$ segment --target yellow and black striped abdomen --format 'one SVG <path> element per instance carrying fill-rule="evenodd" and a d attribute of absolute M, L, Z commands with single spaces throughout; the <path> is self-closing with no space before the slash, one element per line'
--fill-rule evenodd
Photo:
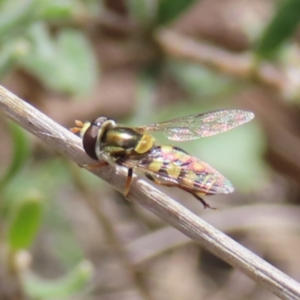
<path fill-rule="evenodd" d="M 233 191 L 232 184 L 221 174 L 213 168 L 204 162 L 188 154 L 183 150 L 179 148 L 170 146 L 157 146 L 152 148 L 148 155 L 144 158 L 134 163 L 136 167 L 145 171 L 157 180 L 157 181 L 168 182 L 186 190 L 203 195 L 229 193 Z M 129 166 L 131 162 L 127 162 L 127 166 Z"/>

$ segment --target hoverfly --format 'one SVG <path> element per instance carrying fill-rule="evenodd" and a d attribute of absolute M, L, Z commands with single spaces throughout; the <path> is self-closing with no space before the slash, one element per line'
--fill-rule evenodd
<path fill-rule="evenodd" d="M 178 141 L 186 141 L 218 134 L 229 130 L 245 123 L 254 118 L 254 113 L 236 109 L 215 111 L 202 114 L 189 115 L 164 122 L 147 125 L 139 127 L 130 127 L 117 124 L 114 120 L 104 117 L 100 117 L 91 122 L 74 121 L 77 127 L 71 128 L 72 133 L 79 133 L 82 138 L 84 150 L 93 160 L 103 160 L 94 166 L 99 167 L 112 163 L 128 168 L 128 172 L 124 195 L 127 196 L 129 192 L 133 173 L 133 169 L 140 170 L 144 172 L 147 178 L 157 184 L 171 187 L 175 186 L 191 194 L 203 203 L 204 208 L 212 208 L 201 198 L 206 195 L 223 194 L 231 193 L 234 189 L 230 181 L 209 165 L 195 157 L 191 156 L 183 150 L 177 147 L 156 144 L 154 138 L 149 132 L 159 131 L 163 132 L 169 140 Z"/>

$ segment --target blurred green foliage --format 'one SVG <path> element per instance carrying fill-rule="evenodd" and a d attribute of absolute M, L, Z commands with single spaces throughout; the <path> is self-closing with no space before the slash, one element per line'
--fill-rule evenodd
<path fill-rule="evenodd" d="M 152 26 L 152 30 L 159 26 L 165 26 L 174 21 L 179 17 L 188 9 L 194 4 L 200 1 L 192 0 L 161 0 L 157 1 L 149 0 L 128 0 L 127 5 L 130 13 L 138 22 L 142 27 L 147 27 Z"/>
<path fill-rule="evenodd" d="M 185 10 L 192 6 L 195 3 L 199 1 L 193 0 L 160 0 L 158 4 L 156 23 L 160 26 L 165 25 L 173 21 L 185 12 Z"/>
<path fill-rule="evenodd" d="M 48 280 L 39 278 L 38 274 L 33 274 L 30 270 L 26 269 L 20 273 L 25 293 L 34 299 L 59 299 L 67 298 L 86 289 L 92 275 L 92 267 L 90 263 L 85 260 L 68 222 L 67 221 L 62 211 L 57 209 L 57 205 L 55 202 L 56 192 L 62 188 L 69 182 L 68 171 L 64 167 L 60 159 L 53 160 L 42 161 L 36 166 L 23 165 L 23 169 L 19 168 L 18 171 L 11 180 L 4 187 L 0 204 L 1 219 L 6 221 L 6 243 L 8 247 L 8 261 L 14 265 L 18 265 L 18 253 L 24 249 L 27 251 L 34 245 L 36 236 L 41 227 L 50 228 L 55 232 L 52 240 L 54 253 L 68 271 L 64 276 L 56 280 Z M 81 261 L 78 266 L 73 267 Z"/>
<path fill-rule="evenodd" d="M 280 0 L 277 10 L 274 16 L 270 22 L 267 26 L 261 37 L 257 42 L 257 46 L 255 50 L 256 55 L 260 58 L 270 58 L 275 56 L 284 42 L 291 37 L 296 30 L 299 24 L 300 18 L 300 0 Z"/>
<path fill-rule="evenodd" d="M 55 195 L 55 191 L 61 186 L 65 185 L 68 179 L 67 170 L 62 168 L 63 164 L 58 160 L 41 161 L 38 165 L 33 166 L 29 166 L 29 144 L 28 136 L 23 129 L 13 123 L 9 122 L 7 126 L 10 130 L 12 141 L 13 154 L 8 169 L 3 176 L 1 183 L 2 191 L 1 196 L 0 207 L 1 223 L 6 223 L 5 242 L 8 248 L 7 261 L 10 265 L 15 265 L 18 270 L 18 253 L 25 250 L 29 251 L 35 241 L 36 236 L 42 225 L 47 225 L 57 229 L 58 233 L 59 241 L 52 240 L 56 244 L 57 256 L 64 261 L 67 269 L 71 269 L 64 277 L 56 281 L 48 280 L 39 280 L 38 275 L 34 275 L 26 269 L 24 273 L 20 274 L 23 279 L 23 289 L 30 295 L 34 295 L 34 299 L 52 299 L 50 295 L 60 295 L 65 298 L 84 289 L 92 276 L 90 263 L 86 262 L 74 268 L 74 264 L 76 264 L 84 258 L 79 250 L 78 244 L 75 239 L 67 225 L 62 223 L 61 219 L 66 223 L 65 217 L 61 215 L 57 216 L 57 206 L 53 207 L 52 202 Z M 60 240 L 65 242 L 68 247 L 68 254 L 56 243 L 61 243 Z"/>
<path fill-rule="evenodd" d="M 93 268 L 89 261 L 83 261 L 74 268 L 74 269 L 70 271 L 63 277 L 59 279 L 51 281 L 47 281 L 30 274 L 25 277 L 25 283 L 24 281 L 25 289 L 27 294 L 34 299 L 63 299 L 68 298 L 80 292 L 85 289 L 87 284 L 90 280 L 93 273 Z"/>
<path fill-rule="evenodd" d="M 10 122 L 9 121 L 8 126 L 12 141 L 12 156 L 11 161 L 8 168 L 0 180 L 0 187 L 4 188 L 10 181 L 12 179 L 18 174 L 29 157 L 30 150 L 29 143 L 27 135 L 23 129 L 14 123 Z"/>
<path fill-rule="evenodd" d="M 9 225 L 8 236 L 8 243 L 12 251 L 18 251 L 30 247 L 35 238 L 40 226 L 41 219 L 42 215 L 42 201 L 39 194 L 27 196 L 18 203 L 18 207 L 13 211 L 13 216 Z"/>
<path fill-rule="evenodd" d="M 7 0 L 0 2 L 0 78 L 4 76 L 8 71 L 16 67 L 21 66 L 30 73 L 34 75 L 46 86 L 54 90 L 71 95 L 87 95 L 93 88 L 99 75 L 99 70 L 90 43 L 83 32 L 78 30 L 62 27 L 56 35 L 51 30 L 51 26 L 71 22 L 85 7 L 80 2 L 75 0 L 51 1 L 28 0 L 28 1 L 19 0 L 9 1 Z M 86 10 L 90 9 L 87 5 Z"/>
<path fill-rule="evenodd" d="M 36 23 L 28 30 L 28 36 L 31 43 L 31 48 L 19 63 L 43 82 L 49 88 L 63 92 L 70 95 L 86 95 L 93 89 L 97 75 L 96 63 L 91 50 L 89 43 L 84 35 L 79 31 L 71 29 L 66 29 L 59 32 L 55 40 L 49 35 L 46 25 L 42 23 Z"/>

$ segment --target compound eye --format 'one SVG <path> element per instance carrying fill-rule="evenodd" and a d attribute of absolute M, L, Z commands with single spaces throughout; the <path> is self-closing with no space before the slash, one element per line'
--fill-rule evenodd
<path fill-rule="evenodd" d="M 105 117 L 100 117 L 96 119 L 91 123 L 94 125 L 98 127 L 99 128 L 101 127 L 103 123 L 107 121 L 107 118 Z"/>
<path fill-rule="evenodd" d="M 99 133 L 99 127 L 93 124 L 95 124 L 96 123 L 92 122 L 88 129 L 85 132 L 83 138 L 83 147 L 87 154 L 93 159 L 98 160 L 95 149 L 97 141 L 98 131 Z"/>

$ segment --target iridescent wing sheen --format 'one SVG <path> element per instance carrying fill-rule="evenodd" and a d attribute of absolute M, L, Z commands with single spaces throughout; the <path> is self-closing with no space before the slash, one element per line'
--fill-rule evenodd
<path fill-rule="evenodd" d="M 125 159 L 121 164 L 129 168 L 137 168 L 149 174 L 163 185 L 173 185 L 188 191 L 193 192 L 200 193 L 204 195 L 221 194 L 225 194 L 233 192 L 234 189 L 229 180 L 208 164 L 188 154 L 180 148 L 168 146 L 158 146 L 153 149 L 149 155 L 139 160 L 129 159 Z"/>
<path fill-rule="evenodd" d="M 227 131 L 245 123 L 248 122 L 254 118 L 254 114 L 252 112 L 235 109 L 230 110 L 222 110 L 210 112 L 202 114 L 198 114 L 182 117 L 159 123 L 139 127 L 139 129 L 149 131 L 160 131 L 164 132 L 168 139 L 176 141 L 184 141 L 196 139 L 202 137 L 207 137 L 221 133 Z"/>

